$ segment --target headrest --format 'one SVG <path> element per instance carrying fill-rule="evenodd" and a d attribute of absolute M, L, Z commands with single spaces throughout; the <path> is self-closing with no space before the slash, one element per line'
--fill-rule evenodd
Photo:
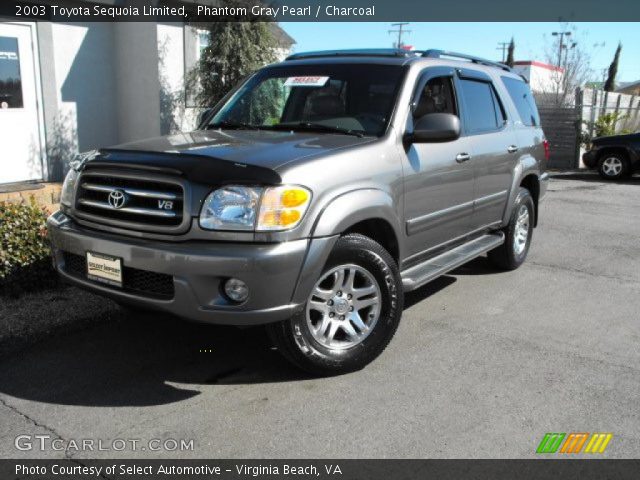
<path fill-rule="evenodd" d="M 318 116 L 326 116 L 326 117 L 343 115 L 344 111 L 343 103 L 339 96 L 335 95 L 318 95 L 311 100 L 311 111 L 313 115 Z"/>

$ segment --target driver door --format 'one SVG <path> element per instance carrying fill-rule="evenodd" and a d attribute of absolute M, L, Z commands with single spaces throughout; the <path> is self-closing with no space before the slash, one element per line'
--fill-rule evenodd
<path fill-rule="evenodd" d="M 468 137 L 461 136 L 455 140 L 442 142 L 414 143 L 405 146 L 405 213 L 408 255 L 413 256 L 435 248 L 470 232 L 473 210 L 474 180 L 473 165 L 469 162 L 471 153 Z M 462 121 L 456 89 L 455 69 L 446 67 L 432 67 L 425 70 L 418 81 L 410 116 L 408 120 L 408 131 L 413 131 L 413 123 L 423 115 L 434 113 L 450 113 L 458 116 Z"/>

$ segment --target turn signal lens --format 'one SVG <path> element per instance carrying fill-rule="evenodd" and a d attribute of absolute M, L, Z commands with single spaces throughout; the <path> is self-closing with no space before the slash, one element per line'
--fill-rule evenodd
<path fill-rule="evenodd" d="M 297 223 L 300 220 L 301 216 L 300 212 L 297 210 L 288 209 L 290 210 L 283 210 L 280 214 L 280 218 L 279 218 L 281 225 L 289 225 Z"/>
<path fill-rule="evenodd" d="M 281 195 L 281 202 L 284 207 L 297 207 L 308 201 L 309 195 L 306 190 L 298 188 L 285 190 Z"/>
<path fill-rule="evenodd" d="M 272 231 L 289 229 L 294 227 L 300 222 L 306 211 L 310 202 L 311 197 L 311 193 L 308 189 L 298 186 L 283 186 L 267 188 L 264 192 L 262 198 L 256 231 Z"/>

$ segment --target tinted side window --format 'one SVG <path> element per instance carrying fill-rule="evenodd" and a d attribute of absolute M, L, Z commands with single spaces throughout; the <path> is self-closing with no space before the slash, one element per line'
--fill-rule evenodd
<path fill-rule="evenodd" d="M 502 80 L 509 94 L 515 105 L 523 124 L 529 126 L 540 126 L 540 121 L 539 114 L 532 94 L 528 85 L 523 81 L 507 77 L 502 77 Z"/>
<path fill-rule="evenodd" d="M 414 117 L 418 118 L 431 113 L 448 113 L 457 115 L 457 112 L 453 87 L 452 77 L 436 77 L 429 80 L 425 85 L 421 93 L 418 101 L 414 110 Z"/>
<path fill-rule="evenodd" d="M 505 118 L 502 108 L 491 84 L 486 82 L 465 79 L 461 79 L 461 92 L 467 112 L 467 128 L 470 133 L 475 133 L 496 130 L 503 126 Z"/>

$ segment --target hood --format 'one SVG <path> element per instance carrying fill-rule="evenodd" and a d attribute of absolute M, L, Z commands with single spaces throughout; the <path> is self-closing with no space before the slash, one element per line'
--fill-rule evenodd
<path fill-rule="evenodd" d="M 225 176 L 242 177 L 232 179 L 250 181 L 261 179 L 267 182 L 278 181 L 276 171 L 288 163 L 327 154 L 331 152 L 375 141 L 375 137 L 360 137 L 337 134 L 320 134 L 313 132 L 300 132 L 249 130 L 204 130 L 146 139 L 100 150 L 100 155 L 87 162 L 87 169 L 95 166 L 134 165 L 144 169 L 159 170 L 170 170 L 174 173 L 179 173 L 194 181 L 206 181 L 212 178 L 219 179 L 223 169 Z"/>
<path fill-rule="evenodd" d="M 592 143 L 596 144 L 607 143 L 605 144 L 619 142 L 625 143 L 631 141 L 636 141 L 640 140 L 640 133 L 635 133 L 631 134 L 623 134 L 607 136 L 598 137 L 593 139 Z"/>

